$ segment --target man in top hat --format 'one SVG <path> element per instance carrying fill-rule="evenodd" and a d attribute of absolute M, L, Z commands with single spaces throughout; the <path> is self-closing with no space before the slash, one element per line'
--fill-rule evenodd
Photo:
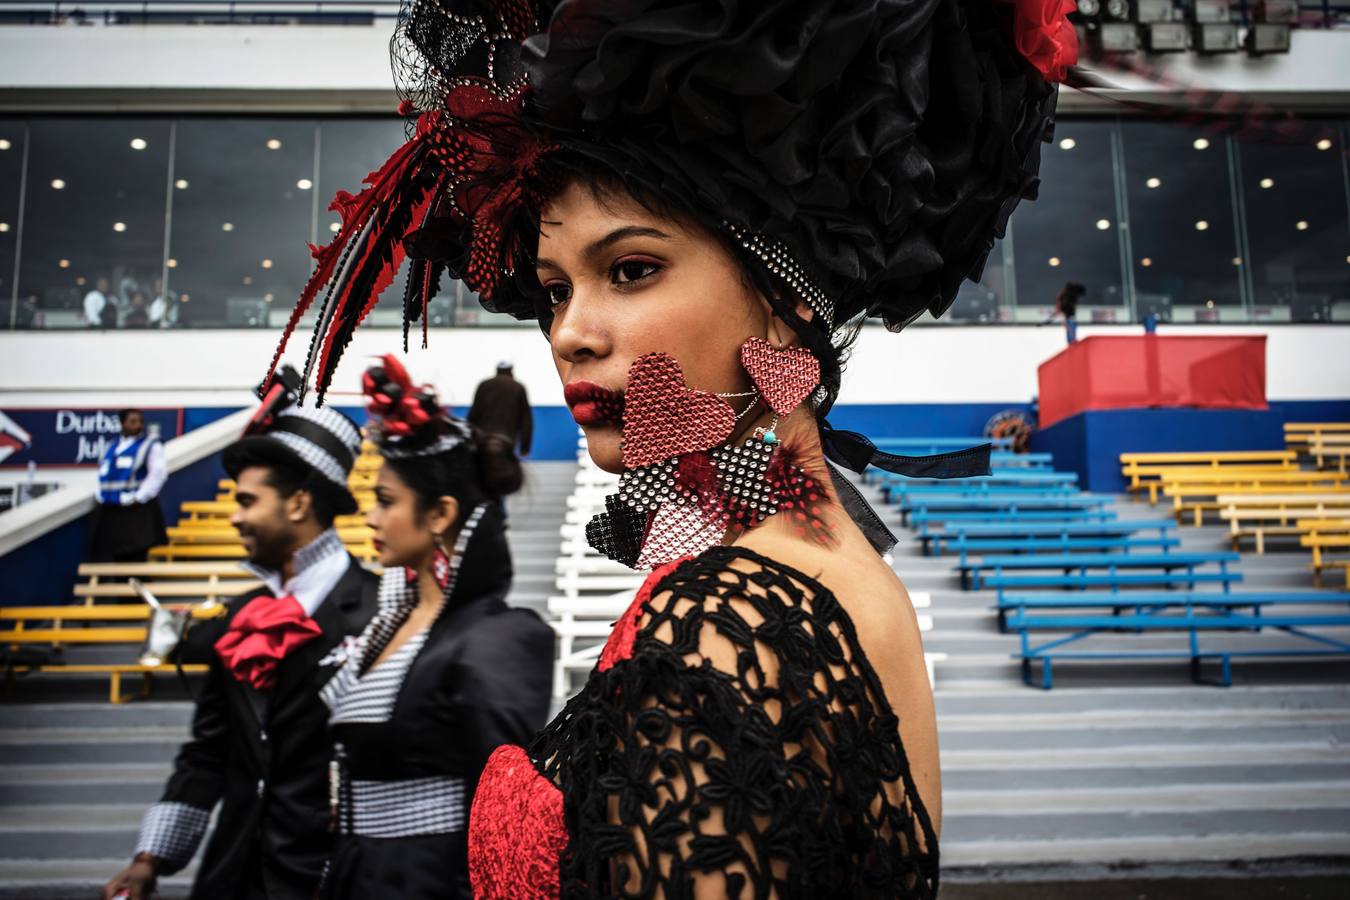
<path fill-rule="evenodd" d="M 207 829 L 212 809 L 221 806 L 190 896 L 196 900 L 312 900 L 330 849 L 327 773 L 334 749 L 325 731 L 328 711 L 317 694 L 350 644 L 346 637 L 358 635 L 376 610 L 378 579 L 347 552 L 334 527 L 335 516 L 357 512 L 357 505 L 345 483 L 361 446 L 358 428 L 332 409 L 295 407 L 278 384 L 244 438 L 224 450 L 224 468 L 236 481 L 236 509 L 230 521 L 240 534 L 252 568 L 266 586 L 234 600 L 215 633 L 208 676 L 196 706 L 190 739 L 182 746 L 160 802 L 146 811 L 133 863 L 104 886 L 103 897 L 150 898 L 158 875 L 175 873 L 191 860 Z"/>
<path fill-rule="evenodd" d="M 466 419 L 481 432 L 501 435 L 509 440 L 522 456 L 529 455 L 532 439 L 532 412 L 525 386 L 513 378 L 513 362 L 505 360 L 499 362 L 494 376 L 479 383 Z"/>

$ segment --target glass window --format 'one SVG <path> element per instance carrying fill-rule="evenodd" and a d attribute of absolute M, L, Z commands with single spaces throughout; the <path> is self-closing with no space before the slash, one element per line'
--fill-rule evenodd
<path fill-rule="evenodd" d="M 15 254 L 19 226 L 18 219 L 20 185 L 22 174 L 22 160 L 25 134 L 23 121 L 0 119 L 0 312 L 3 316 L 0 329 L 9 329 L 12 323 L 18 327 L 32 327 L 36 324 L 34 305 L 21 298 L 18 308 L 11 307 L 15 293 L 14 276 Z"/>
<path fill-rule="evenodd" d="M 1044 146 L 1039 199 L 1021 202 L 1011 218 L 1019 321 L 1041 321 L 1053 313 L 1056 294 L 1068 281 L 1084 284 L 1086 291 L 1077 314 L 1080 321 L 1122 321 L 1127 310 L 1121 283 L 1117 217 L 1112 160 L 1112 122 L 1066 121 L 1057 123 L 1053 142 Z"/>
<path fill-rule="evenodd" d="M 170 303 L 178 309 L 179 324 L 262 328 L 285 320 L 311 270 L 311 258 L 306 242 L 314 239 L 314 221 L 320 196 L 315 183 L 315 123 L 307 121 L 210 119 L 181 121 L 177 126 L 172 233 L 168 258 Z"/>
<path fill-rule="evenodd" d="M 33 120 L 28 127 L 30 144 L 19 294 L 35 297 L 48 327 L 146 327 L 153 283 L 162 270 L 165 229 L 166 186 L 170 126 L 166 122 L 125 119 Z"/>
<path fill-rule="evenodd" d="M 1328 321 L 1334 311 L 1350 303 L 1350 227 L 1348 223 L 1343 165 L 1344 145 L 1338 129 L 1330 128 L 1323 133 L 1313 133 L 1295 143 L 1238 143 L 1237 147 L 1241 164 L 1241 181 L 1247 227 L 1247 253 L 1250 258 L 1253 316 L 1256 320 Z"/>
<path fill-rule="evenodd" d="M 1239 281 L 1241 262 L 1234 221 L 1227 138 L 1201 129 L 1158 123 L 1126 122 L 1121 125 L 1132 254 L 1132 273 L 1138 314 L 1155 311 L 1163 321 L 1240 321 L 1245 318 Z"/>
<path fill-rule="evenodd" d="M 328 209 L 328 205 L 339 190 L 357 194 L 366 187 L 363 181 L 368 174 L 378 171 L 392 154 L 406 141 L 402 119 L 384 119 L 330 121 L 322 123 L 320 141 L 318 238 L 317 243 L 323 246 L 332 240 L 340 223 L 340 215 Z M 384 290 L 377 305 L 363 327 L 373 325 L 401 326 L 403 296 L 406 284 L 406 260 L 391 285 Z"/>

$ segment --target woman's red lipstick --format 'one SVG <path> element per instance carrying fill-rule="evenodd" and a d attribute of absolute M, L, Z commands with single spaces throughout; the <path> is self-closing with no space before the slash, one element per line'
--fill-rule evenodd
<path fill-rule="evenodd" d="M 576 381 L 564 386 L 564 398 L 577 424 L 586 427 L 596 427 L 621 424 L 623 415 L 623 399 L 622 395 L 599 385 L 585 381 Z"/>

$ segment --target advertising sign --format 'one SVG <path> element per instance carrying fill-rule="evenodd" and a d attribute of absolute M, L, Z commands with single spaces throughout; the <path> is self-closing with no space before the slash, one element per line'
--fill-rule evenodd
<path fill-rule="evenodd" d="M 0 468 L 25 467 L 31 461 L 40 466 L 96 466 L 109 445 L 117 440 L 121 430 L 119 410 L 113 409 L 66 408 L 0 408 Z M 144 412 L 147 431 L 166 441 L 182 434 L 183 412 L 182 408 L 146 408 Z"/>

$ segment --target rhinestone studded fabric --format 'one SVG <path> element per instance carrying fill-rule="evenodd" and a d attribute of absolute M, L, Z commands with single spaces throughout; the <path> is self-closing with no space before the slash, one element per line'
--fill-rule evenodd
<path fill-rule="evenodd" d="M 766 235 L 748 231 L 728 222 L 724 225 L 739 244 L 761 261 L 769 272 L 780 279 L 812 309 L 827 334 L 833 327 L 834 304 L 803 270 L 781 242 Z"/>
<path fill-rule="evenodd" d="M 657 352 L 638 357 L 630 367 L 625 395 L 622 454 L 625 469 L 636 469 L 692 452 L 708 449 L 726 440 L 735 426 L 735 413 L 727 402 L 713 394 L 688 388 L 678 362 L 668 354 Z"/>
<path fill-rule="evenodd" d="M 720 396 L 688 388 L 678 362 L 666 353 L 654 353 L 638 358 L 630 368 L 623 409 L 623 470 L 616 493 L 605 497 L 605 511 L 594 516 L 586 527 L 587 543 L 601 554 L 631 567 L 650 568 L 687 556 L 695 555 L 721 542 L 729 529 L 747 530 L 784 508 L 801 517 L 803 484 L 815 487 L 790 450 L 783 454 L 774 435 L 762 429 L 734 445 L 723 445 L 737 421 L 730 406 Z M 817 385 L 819 368 L 811 354 L 777 350 L 763 340 L 753 339 L 742 348 L 742 359 L 760 394 L 771 407 L 795 408 Z"/>
<path fill-rule="evenodd" d="M 780 416 L 787 416 L 804 400 L 809 397 L 820 382 L 820 367 L 818 359 L 805 347 L 777 348 L 762 338 L 752 336 L 743 343 L 740 352 L 740 361 L 768 406 Z"/>

